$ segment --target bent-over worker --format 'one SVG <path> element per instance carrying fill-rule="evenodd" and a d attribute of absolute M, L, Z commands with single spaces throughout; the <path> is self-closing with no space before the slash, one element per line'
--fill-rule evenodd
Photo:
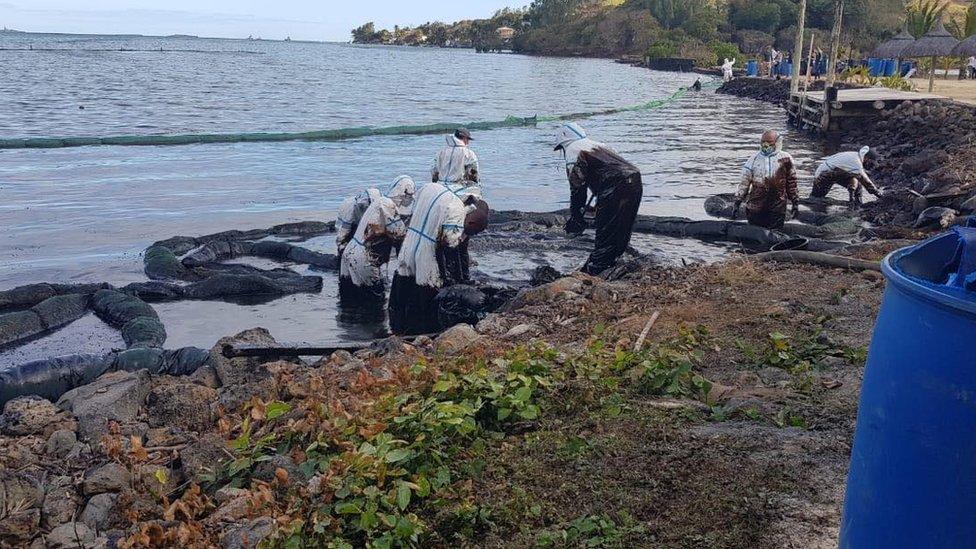
<path fill-rule="evenodd" d="M 387 263 L 393 250 L 399 247 L 405 237 L 411 213 L 415 184 L 409 176 L 401 176 L 395 180 L 384 197 L 375 189 L 368 190 L 371 200 L 345 250 L 341 257 L 339 285 L 340 301 L 353 305 L 382 304 L 385 300 L 385 278 L 382 273 L 382 266 Z"/>
<path fill-rule="evenodd" d="M 440 289 L 469 281 L 469 266 L 466 245 L 467 239 L 485 230 L 488 220 L 488 205 L 473 193 L 466 193 L 453 186 L 432 183 L 423 186 L 418 193 L 407 235 L 400 250 L 390 294 L 389 314 L 391 331 L 397 334 L 419 334 L 435 332 L 440 329 L 435 299 Z"/>
<path fill-rule="evenodd" d="M 371 188 L 362 191 L 353 196 L 347 198 L 338 206 L 336 225 L 336 239 L 337 251 L 340 258 L 354 235 L 360 220 L 371 202 L 373 196 L 380 196 L 379 190 Z"/>
<path fill-rule="evenodd" d="M 468 186 L 477 186 L 480 181 L 478 157 L 469 146 L 472 139 L 470 132 L 464 128 L 459 128 L 453 134 L 446 137 L 447 144 L 435 157 L 431 171 L 432 182 Z"/>
<path fill-rule="evenodd" d="M 569 123 L 562 126 L 558 132 L 555 150 L 563 153 L 565 167 L 571 190 L 570 218 L 566 226 L 566 233 L 577 234 L 584 232 L 586 225 L 584 217 L 587 206 L 588 191 L 596 200 L 596 211 L 595 226 L 596 232 L 595 247 L 581 271 L 594 275 L 598 275 L 614 265 L 616 261 L 627 249 L 642 197 L 643 189 L 640 171 L 607 145 L 588 138 L 584 129 L 576 123 Z"/>
<path fill-rule="evenodd" d="M 792 213 L 794 217 L 798 214 L 799 198 L 797 187 L 797 176 L 793 159 L 790 155 L 782 150 L 782 141 L 776 131 L 765 131 L 761 138 L 760 150 L 747 160 L 744 165 L 733 212 L 734 220 L 742 203 L 745 202 L 747 218 L 750 224 L 770 229 L 780 229 L 785 224 L 788 202 L 792 204 Z"/>
<path fill-rule="evenodd" d="M 863 203 L 863 191 L 865 190 L 879 198 L 882 193 L 868 175 L 866 168 L 874 163 L 876 155 L 869 147 L 865 146 L 858 151 L 842 152 L 825 158 L 816 171 L 811 197 L 824 199 L 835 184 L 847 189 L 849 193 L 849 200 L 852 208 L 860 207 Z"/>

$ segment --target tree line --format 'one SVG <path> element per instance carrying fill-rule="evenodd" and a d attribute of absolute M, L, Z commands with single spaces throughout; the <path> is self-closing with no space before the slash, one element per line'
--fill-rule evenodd
<path fill-rule="evenodd" d="M 451 24 L 437 22 L 378 31 L 371 22 L 352 31 L 354 42 L 417 45 L 472 47 L 485 51 L 507 49 L 526 54 L 598 56 L 644 55 L 691 58 L 704 65 L 713 64 L 728 56 L 743 54 L 753 57 L 772 45 L 782 51 L 793 51 L 799 0 L 534 0 L 527 8 L 501 10 L 488 19 L 461 21 Z M 946 17 L 950 28 L 962 33 L 976 24 L 966 5 L 946 0 L 913 0 L 906 5 L 905 0 L 845 0 L 843 48 L 866 52 L 879 42 L 906 28 L 915 33 L 930 26 L 934 17 Z M 806 26 L 817 44 L 825 44 L 833 23 L 835 0 L 807 0 Z M 503 27 L 514 29 L 514 36 L 504 40 L 498 30 Z"/>

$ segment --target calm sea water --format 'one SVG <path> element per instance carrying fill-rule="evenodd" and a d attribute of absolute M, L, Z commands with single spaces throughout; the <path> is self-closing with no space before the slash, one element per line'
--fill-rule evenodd
<path fill-rule="evenodd" d="M 594 111 L 662 98 L 695 80 L 692 75 L 649 71 L 602 60 L 476 54 L 472 51 L 228 40 L 0 34 L 0 137 L 20 137 L 309 130 L 368 125 L 380 126 L 503 119 L 507 116 Z M 329 219 L 343 197 L 405 173 L 426 181 L 431 160 L 444 141 L 442 136 L 400 136 L 327 143 L 302 142 L 198 145 L 171 147 L 86 147 L 61 150 L 0 150 L 0 289 L 36 281 L 105 281 L 119 284 L 143 279 L 140 254 L 149 242 L 179 234 L 194 235 L 308 219 Z M 609 143 L 642 169 L 646 184 L 642 213 L 702 217 L 705 197 L 734 188 L 742 161 L 754 150 L 762 129 L 785 129 L 785 116 L 765 104 L 702 92 L 660 109 L 597 117 L 581 121 L 595 138 Z M 554 124 L 476 132 L 474 147 L 480 156 L 486 196 L 494 208 L 545 211 L 566 206 L 568 191 L 558 156 L 552 152 Z M 282 326 L 289 339 L 356 337 L 364 330 L 334 319 L 332 281 L 318 301 L 292 295 L 282 307 L 181 303 L 158 307 L 171 334 L 168 346 L 207 345 L 238 328 Z M 669 260 L 712 253 L 691 242 L 646 239 L 642 245 Z M 787 146 L 808 172 L 821 151 L 819 143 L 787 131 Z M 505 257 L 493 268 L 511 271 L 519 257 Z M 493 258 L 480 258 L 491 271 Z"/>

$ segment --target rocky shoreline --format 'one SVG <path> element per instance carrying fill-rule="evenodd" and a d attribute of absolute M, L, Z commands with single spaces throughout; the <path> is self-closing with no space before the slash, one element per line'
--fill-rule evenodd
<path fill-rule="evenodd" d="M 146 370 L 111 372 L 55 401 L 26 396 L 7 403 L 0 418 L 0 539 L 5 546 L 58 547 L 253 547 L 263 540 L 266 544 L 390 541 L 428 546 L 530 544 L 575 533 L 580 520 L 598 522 L 597 532 L 630 546 L 681 544 L 704 536 L 729 545 L 829 547 L 835 542 L 863 356 L 883 288 L 878 273 L 743 261 L 708 267 L 648 268 L 612 282 L 579 274 L 522 291 L 504 313 L 492 314 L 475 328 L 463 325 L 410 345 L 393 337 L 354 354 L 342 350 L 316 362 L 224 357 L 226 343 L 277 345 L 266 330 L 254 329 L 220 341 L 210 352 L 208 362 L 189 376 L 152 375 Z M 769 345 L 786 345 L 789 363 L 769 363 Z M 576 497 L 569 497 L 578 474 L 598 479 Z M 874 261 L 888 249 L 861 248 L 856 256 Z M 665 484 L 648 490 L 645 473 Z M 694 477 L 660 471 L 696 469 Z M 620 503 L 604 508 L 611 489 Z M 721 473 L 736 462 L 736 475 Z"/>
<path fill-rule="evenodd" d="M 976 145 L 972 138 L 976 133 L 976 107 L 947 100 L 931 100 L 912 103 L 906 102 L 865 122 L 854 129 L 829 136 L 832 141 L 838 142 L 841 149 L 855 150 L 864 145 L 871 146 L 879 155 L 878 165 L 872 169 L 872 177 L 887 194 L 883 199 L 869 203 L 864 210 L 864 219 L 881 226 L 901 229 L 940 230 L 954 224 L 965 224 L 976 211 Z M 722 86 L 717 92 L 760 100 L 783 106 L 789 97 L 789 81 L 751 78 L 738 78 Z M 893 234 L 903 236 L 908 233 L 895 230 Z"/>

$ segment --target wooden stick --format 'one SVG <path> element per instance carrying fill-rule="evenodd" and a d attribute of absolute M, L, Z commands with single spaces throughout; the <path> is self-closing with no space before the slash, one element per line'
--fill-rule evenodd
<path fill-rule="evenodd" d="M 644 343 L 652 328 L 658 319 L 660 315 L 659 311 L 655 311 L 645 326 L 637 341 L 636 346 L 635 344 L 634 352 L 639 352 L 643 346 Z"/>

